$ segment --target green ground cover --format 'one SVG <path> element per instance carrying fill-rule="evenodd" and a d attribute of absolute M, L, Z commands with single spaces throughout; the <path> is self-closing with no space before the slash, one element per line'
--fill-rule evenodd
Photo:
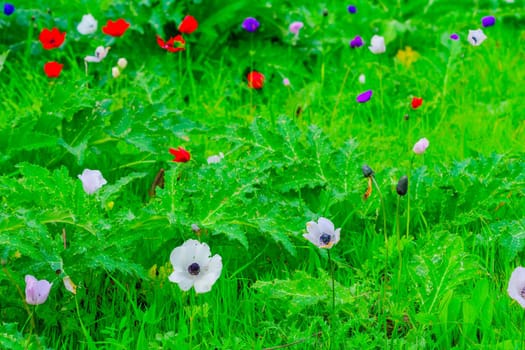
<path fill-rule="evenodd" d="M 525 312 L 507 291 L 511 274 L 525 255 L 525 107 L 525 6 L 522 1 L 485 1 L 415 0 L 355 1 L 356 12 L 340 1 L 131 1 L 34 1 L 16 2 L 13 14 L 5 6 L 0 18 L 0 348 L 13 349 L 467 349 L 519 349 L 524 347 Z M 208 292 L 184 291 L 170 280 L 172 251 L 191 238 L 207 244 L 222 260 L 221 274 Z M 340 240 L 329 249 L 318 248 L 303 236 L 319 218 L 328 218 L 340 231 Z M 52 283 L 48 298 L 27 296 L 27 274 Z M 86 168 L 99 170 L 107 183 L 89 194 L 79 176 Z M 121 18 L 131 25 L 120 37 L 107 34 L 107 21 Z M 84 35 L 76 28 L 87 13 L 99 21 L 95 32 Z M 369 47 L 374 34 L 385 38 L 386 51 L 374 54 Z M 403 175 L 408 176 L 408 193 L 399 196 L 396 186 Z M 195 31 L 180 27 L 187 14 L 199 22 Z M 242 27 L 246 18 L 254 17 L 260 25 L 254 32 Z M 429 148 L 416 153 L 412 147 L 423 138 L 429 139 Z M 66 32 L 65 39 L 42 34 L 45 28 Z M 372 90 L 370 100 L 359 104 L 358 95 Z M 94 59 L 88 62 L 99 46 L 111 48 Z M 495 25 L 482 26 L 482 18 L 494 15 Z M 190 154 L 190 161 L 176 161 L 187 154 L 172 151 L 181 147 Z M 303 22 L 296 35 L 289 30 L 294 21 Z M 49 61 L 62 65 L 60 72 L 50 72 Z M 365 163 L 375 172 L 372 176 L 362 173 Z M 169 41 L 181 31 L 184 40 Z M 471 32 L 481 28 L 487 39 Z M 259 81 L 253 71 L 263 74 L 265 81 Z M 221 154 L 213 164 L 207 158 Z M 525 288 L 523 277 L 518 292 Z"/>

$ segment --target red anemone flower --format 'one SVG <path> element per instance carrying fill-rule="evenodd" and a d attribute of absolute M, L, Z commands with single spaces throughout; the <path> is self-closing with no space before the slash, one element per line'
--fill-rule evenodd
<path fill-rule="evenodd" d="M 54 61 L 52 62 L 47 62 L 44 66 L 44 71 L 46 75 L 50 78 L 58 78 L 64 65 Z"/>
<path fill-rule="evenodd" d="M 103 33 L 115 37 L 119 37 L 123 35 L 129 27 L 130 25 L 128 22 L 123 19 L 119 19 L 115 21 L 111 20 L 108 20 L 106 25 L 102 29 Z"/>
<path fill-rule="evenodd" d="M 63 43 L 65 39 L 66 32 L 61 33 L 57 28 L 50 29 L 44 28 L 39 35 L 39 39 L 44 49 L 48 50 L 60 47 Z"/>
<path fill-rule="evenodd" d="M 189 152 L 183 148 L 181 147 L 176 148 L 178 149 L 170 148 L 169 151 L 175 158 L 174 157 L 173 162 L 187 162 L 189 161 L 191 157 Z"/>
<path fill-rule="evenodd" d="M 422 105 L 423 99 L 424 98 L 413 97 L 411 104 L 413 109 L 416 109 Z"/>
<path fill-rule="evenodd" d="M 264 75 L 261 73 L 256 71 L 252 71 L 247 74 L 248 87 L 251 88 L 257 89 L 261 89 L 263 87 L 265 79 Z"/>
<path fill-rule="evenodd" d="M 182 33 L 186 34 L 190 34 L 195 31 L 198 27 L 198 23 L 194 17 L 189 15 L 187 15 L 180 24 L 178 28 L 179 32 Z"/>
<path fill-rule="evenodd" d="M 160 47 L 170 52 L 175 52 L 185 50 L 185 41 L 182 35 L 176 35 L 176 36 L 169 39 L 168 41 L 164 41 L 161 37 L 157 35 L 157 42 Z"/>

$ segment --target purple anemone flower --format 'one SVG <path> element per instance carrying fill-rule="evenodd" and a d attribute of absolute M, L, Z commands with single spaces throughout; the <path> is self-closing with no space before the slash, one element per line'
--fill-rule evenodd
<path fill-rule="evenodd" d="M 454 33 L 450 35 L 450 39 L 455 40 L 459 40 L 459 35 L 455 33 Z"/>
<path fill-rule="evenodd" d="M 248 17 L 243 21 L 242 26 L 246 31 L 250 32 L 254 32 L 259 28 L 260 24 L 256 19 L 252 17 Z"/>
<path fill-rule="evenodd" d="M 360 47 L 364 45 L 364 43 L 362 37 L 358 36 L 355 37 L 355 38 L 350 41 L 350 47 L 353 48 Z"/>
<path fill-rule="evenodd" d="M 371 89 L 360 94 L 356 97 L 356 101 L 359 103 L 363 103 L 367 102 L 371 99 L 373 92 Z"/>
<path fill-rule="evenodd" d="M 5 3 L 4 5 L 4 9 L 3 10 L 5 15 L 9 16 L 10 15 L 15 11 L 15 8 L 13 4 L 9 3 Z"/>
<path fill-rule="evenodd" d="M 347 7 L 349 13 L 354 14 L 357 12 L 357 9 L 355 5 L 349 5 L 348 8 Z"/>
<path fill-rule="evenodd" d="M 482 18 L 481 23 L 482 21 L 482 26 L 485 27 L 493 26 L 494 25 L 496 20 L 494 16 L 486 16 Z"/>

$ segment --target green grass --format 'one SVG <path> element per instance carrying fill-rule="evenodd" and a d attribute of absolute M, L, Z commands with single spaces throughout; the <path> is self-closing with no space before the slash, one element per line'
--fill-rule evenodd
<path fill-rule="evenodd" d="M 519 349 L 523 347 L 523 309 L 507 295 L 508 277 L 524 258 L 525 110 L 520 102 L 525 94 L 524 5 L 493 1 L 357 1 L 358 13 L 351 16 L 339 1 L 265 2 L 213 1 L 63 2 L 51 5 L 37 0 L 29 8 L 19 4 L 13 16 L 0 15 L 0 78 L 0 263 L 0 348 L 163 349 L 419 349 Z M 213 254 L 221 254 L 224 267 L 220 278 L 209 293 L 184 292 L 168 280 L 170 251 L 192 237 L 208 243 Z M 341 241 L 329 251 L 334 265 L 335 306 L 332 310 L 331 269 L 327 251 L 316 248 L 303 238 L 306 223 L 323 216 L 341 228 Z M 186 13 L 197 17 L 200 29 L 186 37 L 186 52 L 169 53 L 156 46 L 155 34 L 168 39 Z M 27 273 L 54 283 L 47 302 L 36 307 L 25 304 L 24 277 Z M 76 177 L 84 168 L 99 169 L 109 183 L 89 197 Z M 41 29 L 56 27 L 67 32 L 65 44 L 57 50 L 43 50 L 38 38 Z M 374 56 L 366 46 L 350 50 L 348 43 L 357 34 L 368 44 L 373 33 L 386 36 L 387 52 Z M 468 29 L 478 29 L 484 15 L 495 15 L 496 26 L 483 29 L 489 39 L 475 48 L 466 41 Z M 99 31 L 107 19 L 126 18 L 132 25 L 122 38 L 110 38 Z M 99 20 L 99 30 L 90 38 L 75 32 L 79 19 L 90 12 Z M 106 59 L 85 71 L 83 59 L 99 45 L 112 46 Z M 248 89 L 244 76 L 251 67 L 266 75 L 265 87 L 259 91 Z M 362 199 L 368 185 L 360 170 L 367 163 L 375 172 L 376 184 L 369 199 Z M 190 150 L 192 161 L 175 164 L 167 149 L 180 146 Z M 65 65 L 59 79 L 44 76 L 43 63 L 55 60 Z M 421 56 L 408 68 L 395 55 L 408 45 Z M 243 32 L 240 25 L 247 16 L 255 16 L 262 24 L 256 33 Z M 159 170 L 165 168 L 165 184 L 152 198 L 148 193 Z M 402 175 L 409 176 L 409 194 L 399 198 L 394 188 Z M 296 42 L 288 31 L 288 24 L 299 19 L 306 24 Z M 122 56 L 130 62 L 119 78 L 111 78 L 111 69 Z M 423 156 L 412 153 L 413 144 L 424 136 L 431 142 Z M 62 280 L 67 274 L 78 286 L 76 296 L 65 290 Z M 369 103 L 357 104 L 356 95 L 371 88 L 374 92 Z M 423 105 L 414 111 L 410 105 L 413 96 L 424 97 Z M 224 152 L 221 163 L 208 165 L 207 157 Z M 447 38 L 456 31 L 462 39 L 456 43 Z M 192 223 L 202 228 L 199 236 L 191 229 Z M 289 88 L 281 83 L 285 76 L 293 83 Z M 359 84 L 358 75 L 365 74 L 366 84 Z"/>

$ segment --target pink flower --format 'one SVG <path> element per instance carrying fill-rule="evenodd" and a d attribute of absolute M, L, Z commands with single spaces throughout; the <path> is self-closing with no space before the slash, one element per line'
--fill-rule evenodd
<path fill-rule="evenodd" d="M 289 27 L 289 31 L 293 34 L 297 36 L 299 35 L 299 31 L 304 27 L 304 23 L 299 21 L 294 21 L 296 22 L 292 22 Z"/>
<path fill-rule="evenodd" d="M 42 304 L 47 300 L 52 284 L 45 280 L 37 280 L 34 276 L 30 275 L 26 275 L 25 278 L 26 286 L 25 291 L 27 304 L 33 305 L 37 305 Z"/>
<path fill-rule="evenodd" d="M 417 154 L 422 154 L 425 152 L 429 145 L 429 140 L 425 138 L 423 138 L 416 142 L 416 143 L 413 148 L 413 151 Z"/>

